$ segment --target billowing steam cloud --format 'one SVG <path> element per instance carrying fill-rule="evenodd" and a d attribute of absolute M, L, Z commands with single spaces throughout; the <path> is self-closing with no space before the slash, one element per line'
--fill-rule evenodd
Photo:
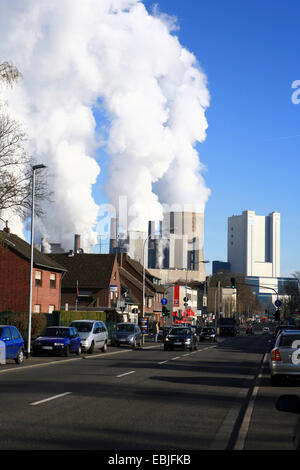
<path fill-rule="evenodd" d="M 164 15 L 150 14 L 140 0 L 25 0 L 2 0 L 0 7 L 0 61 L 11 60 L 22 73 L 24 78 L 9 94 L 9 104 L 14 113 L 25 125 L 30 141 L 30 151 L 39 163 L 46 164 L 52 177 L 50 181 L 55 201 L 47 210 L 48 216 L 40 230 L 53 242 L 59 241 L 67 248 L 71 247 L 74 233 L 80 233 L 83 248 L 90 249 L 97 241 L 96 227 L 98 210 L 92 191 L 100 172 L 101 161 L 97 162 L 97 150 L 105 135 L 105 150 L 110 158 L 109 180 L 106 188 L 112 204 L 117 208 L 119 196 L 127 196 L 129 210 L 134 219 L 130 228 L 144 230 L 148 220 L 158 220 L 162 215 L 162 204 L 192 204 L 202 211 L 209 194 L 201 175 L 201 166 L 195 144 L 205 139 L 207 125 L 205 114 L 209 101 L 205 75 L 201 71 L 193 54 L 182 47 L 172 31 L 173 22 Z M 98 133 L 103 125 L 95 120 L 95 109 L 106 126 L 103 136 Z"/>

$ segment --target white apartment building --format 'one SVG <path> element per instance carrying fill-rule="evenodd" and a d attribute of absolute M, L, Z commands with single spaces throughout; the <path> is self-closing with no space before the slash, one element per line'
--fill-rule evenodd
<path fill-rule="evenodd" d="M 276 278 L 280 276 L 280 213 L 274 211 L 267 216 L 256 215 L 254 211 L 243 211 L 242 215 L 233 216 L 228 218 L 228 261 L 231 265 L 231 273 L 241 274 L 245 276 L 254 276 L 268 278 Z"/>

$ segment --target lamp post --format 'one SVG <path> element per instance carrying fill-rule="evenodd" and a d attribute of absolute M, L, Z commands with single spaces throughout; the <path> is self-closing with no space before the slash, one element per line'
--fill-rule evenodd
<path fill-rule="evenodd" d="M 32 166 L 32 193 L 31 216 L 31 242 L 30 247 L 31 245 L 30 252 L 30 275 L 29 298 L 28 321 L 27 349 L 27 358 L 31 357 L 30 356 L 31 344 L 31 330 L 32 308 L 32 295 L 33 273 L 33 256 L 34 234 L 34 213 L 35 191 L 35 172 L 39 169 L 46 168 L 45 164 L 40 164 Z"/>

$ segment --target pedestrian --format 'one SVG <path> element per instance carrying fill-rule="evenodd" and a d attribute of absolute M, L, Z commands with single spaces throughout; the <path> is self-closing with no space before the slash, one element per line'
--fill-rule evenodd
<path fill-rule="evenodd" d="M 159 328 L 159 324 L 160 323 L 156 322 L 155 327 L 155 336 L 154 341 L 157 342 L 158 340 Z"/>

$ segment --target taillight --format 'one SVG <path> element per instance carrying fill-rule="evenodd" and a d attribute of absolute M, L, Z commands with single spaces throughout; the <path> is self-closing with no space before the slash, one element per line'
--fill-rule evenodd
<path fill-rule="evenodd" d="M 273 361 L 281 361 L 281 359 L 280 352 L 278 348 L 272 350 L 271 359 Z"/>

